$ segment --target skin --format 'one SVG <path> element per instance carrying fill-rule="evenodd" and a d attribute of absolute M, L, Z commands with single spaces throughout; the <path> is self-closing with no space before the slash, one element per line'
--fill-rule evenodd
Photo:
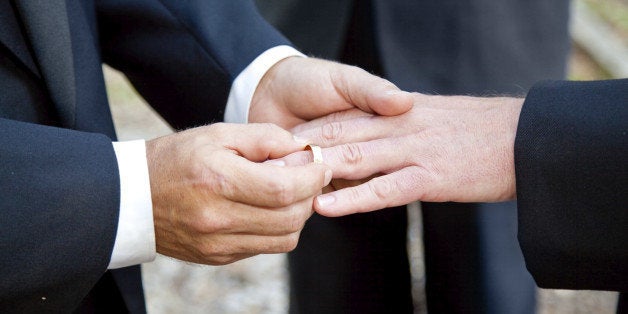
<path fill-rule="evenodd" d="M 333 179 L 329 166 L 317 164 L 288 165 L 275 159 L 303 150 L 307 142 L 294 137 L 291 133 L 275 125 L 265 123 L 244 125 L 216 124 L 187 130 L 147 142 L 146 146 L 152 199 L 157 251 L 162 254 L 186 261 L 205 264 L 222 265 L 262 253 L 281 253 L 294 250 L 305 222 L 313 212 L 313 199 Z M 312 58 L 286 58 L 274 65 L 261 80 L 253 96 L 249 114 L 249 122 L 270 122 L 288 128 L 332 113 L 354 108 L 371 113 L 392 115 L 406 112 L 412 105 L 412 95 L 402 92 L 389 82 L 369 74 L 358 68 Z"/>
<path fill-rule="evenodd" d="M 147 147 L 157 248 L 159 253 L 190 262 L 218 265 L 229 263 L 260 253 L 277 253 L 292 250 L 296 245 L 300 231 L 312 212 L 312 200 L 331 179 L 331 172 L 326 166 L 317 164 L 289 167 L 260 163 L 266 159 L 284 156 L 289 153 L 302 150 L 303 144 L 295 141 L 291 133 L 269 124 L 236 125 L 232 124 L 216 124 L 209 126 L 196 128 L 147 142 Z"/>
<path fill-rule="evenodd" d="M 409 110 L 413 103 L 413 95 L 400 90 L 392 83 L 382 78 L 374 76 L 359 68 L 329 61 L 312 58 L 290 57 L 279 62 L 268 71 L 262 79 L 253 97 L 249 112 L 249 122 L 268 122 L 276 124 L 286 129 L 290 129 L 302 123 L 334 113 L 356 108 L 363 112 L 389 116 L 401 114 Z"/>
<path fill-rule="evenodd" d="M 434 202 L 494 202 L 514 199 L 516 195 L 514 164 L 514 141 L 523 99 L 503 97 L 487 98 L 459 96 L 432 96 L 413 93 L 414 103 L 412 109 L 402 115 L 390 117 L 375 116 L 352 110 L 335 114 L 300 125 L 293 130 L 295 134 L 327 148 L 323 149 L 324 162 L 331 167 L 337 180 L 332 181 L 332 189 L 317 197 L 314 205 L 317 212 L 326 216 L 339 216 L 406 204 L 416 200 Z M 312 158 L 307 153 L 299 152 L 281 159 L 288 165 L 302 164 Z"/>

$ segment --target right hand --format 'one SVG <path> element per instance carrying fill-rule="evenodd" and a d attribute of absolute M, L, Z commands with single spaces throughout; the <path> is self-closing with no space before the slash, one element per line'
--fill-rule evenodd
<path fill-rule="evenodd" d="M 313 199 L 331 179 L 331 170 L 326 166 L 313 163 L 301 166 L 284 166 L 262 161 L 278 158 L 303 149 L 305 144 L 297 142 L 289 132 L 270 124 L 237 125 L 233 124 L 216 124 L 209 126 L 195 128 L 146 142 L 157 248 L 159 253 L 190 262 L 215 265 L 226 264 L 261 253 L 280 253 L 290 251 L 296 247 L 301 229 L 313 212 Z"/>

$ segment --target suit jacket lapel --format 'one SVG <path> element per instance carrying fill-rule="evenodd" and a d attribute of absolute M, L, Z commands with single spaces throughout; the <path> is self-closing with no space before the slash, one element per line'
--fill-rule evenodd
<path fill-rule="evenodd" d="M 72 128 L 75 124 L 76 91 L 72 48 L 68 18 L 65 0 L 18 0 L 14 2 L 22 19 L 36 59 L 39 64 L 40 71 L 49 92 L 52 100 L 58 110 L 64 127 Z"/>
<path fill-rule="evenodd" d="M 28 47 L 22 35 L 22 31 L 19 24 L 17 17 L 11 4 L 9 1 L 0 1 L 0 43 L 6 47 L 11 52 L 30 70 L 37 76 L 39 77 L 39 71 L 36 66 L 28 49 Z"/>

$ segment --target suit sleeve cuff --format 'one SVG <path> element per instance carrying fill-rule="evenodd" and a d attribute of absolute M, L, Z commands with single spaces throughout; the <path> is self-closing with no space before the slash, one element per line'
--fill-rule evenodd
<path fill-rule="evenodd" d="M 112 254 L 108 269 L 120 268 L 152 261 L 156 255 L 156 247 L 149 176 L 144 139 L 125 142 L 114 142 L 113 145 L 118 163 L 120 178 L 120 211 L 117 231 Z"/>
<path fill-rule="evenodd" d="M 277 46 L 267 50 L 260 55 L 237 76 L 232 85 L 225 110 L 224 121 L 231 123 L 247 123 L 250 104 L 254 93 L 259 83 L 266 72 L 274 65 L 278 62 L 288 57 L 297 56 L 305 57 L 306 56 L 290 46 L 281 45 L 283 46 Z"/>

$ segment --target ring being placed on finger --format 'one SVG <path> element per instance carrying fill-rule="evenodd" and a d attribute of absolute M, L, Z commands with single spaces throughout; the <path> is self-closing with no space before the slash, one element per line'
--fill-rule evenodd
<path fill-rule="evenodd" d="M 323 158 L 322 151 L 320 147 L 315 145 L 307 145 L 305 149 L 305 150 L 309 150 L 312 151 L 313 155 L 313 162 L 315 163 L 322 164 L 323 162 Z"/>

